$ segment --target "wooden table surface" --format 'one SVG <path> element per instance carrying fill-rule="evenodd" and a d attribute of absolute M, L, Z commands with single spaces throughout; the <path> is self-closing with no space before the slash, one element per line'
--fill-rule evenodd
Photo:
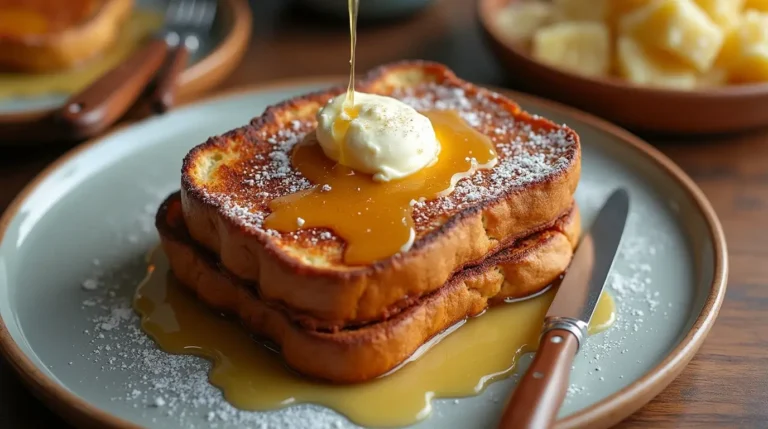
<path fill-rule="evenodd" d="M 764 428 L 768 425 L 768 267 L 768 130 L 737 135 L 685 139 L 647 138 L 683 168 L 698 184 L 713 204 L 725 229 L 730 257 L 730 278 L 727 295 L 718 320 L 700 351 L 678 379 L 648 405 L 621 424 L 620 428 Z M 473 0 L 436 0 L 429 8 L 414 17 L 392 23 L 361 26 L 358 40 L 358 70 L 363 71 L 380 63 L 403 58 L 423 58 L 444 62 L 465 78 L 479 83 L 506 86 L 510 83 L 485 46 L 477 24 Z M 348 37 L 344 21 L 329 22 L 293 9 L 284 0 L 253 0 L 254 30 L 253 41 L 243 62 L 221 87 L 228 88 L 283 78 L 347 73 Z M 5 362 L 0 359 L 0 428 L 67 427 L 25 390 Z M 41 149 L 5 152 L 0 162 L 0 210 L 4 209 L 27 182 L 49 163 L 64 152 L 66 148 Z"/>

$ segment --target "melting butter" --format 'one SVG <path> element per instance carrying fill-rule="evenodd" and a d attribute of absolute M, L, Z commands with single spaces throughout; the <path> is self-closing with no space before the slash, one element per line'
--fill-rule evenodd
<path fill-rule="evenodd" d="M 414 239 L 414 225 L 411 201 L 430 200 L 451 191 L 458 180 L 480 168 L 491 168 L 498 159 L 491 139 L 469 126 L 455 111 L 429 111 L 424 113 L 432 123 L 441 151 L 437 162 L 401 179 L 388 182 L 374 182 L 369 175 L 355 173 L 350 169 L 329 159 L 317 143 L 302 144 L 296 147 L 292 156 L 292 165 L 316 186 L 309 189 L 274 199 L 268 204 L 272 212 L 265 220 L 265 228 L 288 232 L 304 228 L 329 228 L 347 242 L 343 260 L 348 265 L 365 264 L 391 256 L 401 251 Z M 299 217 L 305 221 L 300 225 L 296 222 Z"/>
<path fill-rule="evenodd" d="M 468 320 L 420 356 L 389 375 L 366 383 L 344 386 L 327 384 L 306 379 L 287 369 L 278 355 L 252 340 L 250 335 L 235 322 L 219 316 L 208 310 L 175 281 L 163 251 L 158 249 L 151 254 L 147 277 L 137 289 L 134 306 L 142 316 L 142 328 L 156 341 L 160 348 L 170 353 L 202 356 L 214 362 L 209 376 L 211 383 L 222 390 L 227 401 L 239 409 L 265 411 L 301 403 L 316 403 L 335 410 L 359 425 L 382 427 L 412 424 L 430 415 L 432 398 L 456 398 L 477 395 L 490 383 L 510 376 L 521 354 L 535 350 L 543 319 L 554 294 L 553 289 L 529 300 L 504 305 L 491 309 L 481 316 Z M 603 293 L 590 326 L 591 335 L 608 329 L 615 319 L 615 305 L 610 295 Z"/>

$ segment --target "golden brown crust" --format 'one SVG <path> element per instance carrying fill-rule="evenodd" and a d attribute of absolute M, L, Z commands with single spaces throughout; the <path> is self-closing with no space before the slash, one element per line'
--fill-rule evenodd
<path fill-rule="evenodd" d="M 182 284 L 195 291 L 199 298 L 212 308 L 236 315 L 247 329 L 256 334 L 265 336 L 278 344 L 287 363 L 299 372 L 317 378 L 340 383 L 349 383 L 365 381 L 386 373 L 404 361 L 429 339 L 462 319 L 480 314 L 491 304 L 504 298 L 505 286 L 513 279 L 504 277 L 509 273 L 530 283 L 514 285 L 514 293 L 532 294 L 552 283 L 565 269 L 572 256 L 573 245 L 580 232 L 577 209 L 559 221 L 556 226 L 520 241 L 515 247 L 490 257 L 479 266 L 467 269 L 455 275 L 447 284 L 385 321 L 333 332 L 306 329 L 293 321 L 289 310 L 277 303 L 266 302 L 258 297 L 254 289 L 228 272 L 212 258 L 212 254 L 192 241 L 185 228 L 177 195 L 172 195 L 160 208 L 157 219 L 162 245 L 173 271 Z"/>
<path fill-rule="evenodd" d="M 8 34 L 0 34 L 0 69 L 6 69 L 25 72 L 50 72 L 70 68 L 97 55 L 112 45 L 118 34 L 121 26 L 132 10 L 134 0 L 83 0 L 75 2 L 66 1 L 66 13 L 69 17 L 66 28 L 54 28 L 53 31 L 35 35 L 15 36 Z M 53 1 L 48 8 L 64 7 L 65 2 Z"/>
<path fill-rule="evenodd" d="M 556 219 L 569 211 L 580 174 L 580 148 L 577 135 L 568 128 L 526 113 L 508 99 L 460 80 L 443 65 L 421 62 L 408 62 L 385 66 L 373 71 L 357 85 L 363 91 L 410 97 L 435 98 L 437 93 L 460 91 L 466 103 L 475 103 L 470 114 L 484 113 L 493 118 L 477 128 L 495 139 L 501 159 L 500 165 L 516 156 L 524 160 L 507 181 L 492 182 L 503 166 L 479 175 L 481 190 L 496 187 L 496 192 L 469 204 L 462 203 L 462 186 L 468 189 L 474 180 L 461 181 L 448 201 L 428 202 L 422 211 L 414 210 L 418 236 L 411 250 L 366 266 L 345 266 L 336 260 L 344 244 L 337 239 L 319 241 L 309 234 L 272 235 L 260 228 L 256 214 L 264 214 L 267 199 L 258 202 L 254 192 L 243 185 L 243 171 L 255 168 L 252 159 L 271 147 L 267 140 L 296 129 L 311 128 L 315 111 L 328 99 L 344 90 L 338 88 L 293 99 L 269 108 L 249 125 L 212 139 L 189 152 L 182 168 L 182 200 L 185 220 L 193 238 L 219 255 L 223 264 L 237 276 L 260 284 L 262 296 L 309 315 L 329 327 L 379 320 L 393 305 L 405 298 L 424 295 L 439 288 L 455 273 L 520 238 L 551 227 Z M 222 166 L 211 184 L 199 178 L 215 155 Z M 546 174 L 530 174 L 539 155 L 547 161 Z M 305 256 L 317 257 L 321 251 L 324 264 L 310 263 Z M 239 198 L 240 205 L 258 205 L 255 210 L 227 203 Z M 541 136 L 560 136 L 559 146 Z M 273 192 L 269 186 L 256 187 L 258 191 Z M 310 118 L 306 124 L 295 122 L 300 118 Z M 527 174 L 533 177 L 526 181 L 519 179 Z M 312 239 L 316 245 L 306 245 Z M 287 192 L 281 187 L 276 192 Z"/>

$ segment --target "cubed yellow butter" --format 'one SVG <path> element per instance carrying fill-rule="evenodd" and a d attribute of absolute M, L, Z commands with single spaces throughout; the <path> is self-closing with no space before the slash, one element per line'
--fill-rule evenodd
<path fill-rule="evenodd" d="M 727 38 L 718 61 L 718 65 L 725 68 L 728 72 L 730 80 L 737 83 L 742 83 L 768 81 L 768 13 L 751 10 L 747 10 L 739 22 Z"/>
<path fill-rule="evenodd" d="M 609 5 L 610 0 L 553 0 L 557 15 L 558 20 L 569 21 L 587 21 L 602 22 L 608 17 Z"/>
<path fill-rule="evenodd" d="M 768 0 L 746 0 L 744 7 L 744 9 L 754 9 L 760 11 L 768 12 Z"/>
<path fill-rule="evenodd" d="M 526 1 L 524 2 L 514 2 L 507 7 L 501 10 L 497 18 L 498 28 L 508 37 L 512 40 L 519 41 L 529 41 L 535 32 L 541 27 L 552 21 L 554 9 L 552 4 L 548 2 L 538 1 Z"/>
<path fill-rule="evenodd" d="M 621 20 L 624 16 L 650 4 L 653 0 L 614 0 L 610 2 L 608 10 L 608 18 L 607 18 L 609 26 L 613 29 L 617 29 Z"/>
<path fill-rule="evenodd" d="M 709 16 L 712 20 L 722 28 L 729 29 L 739 21 L 744 4 L 744 0 L 696 0 L 696 2 Z"/>
<path fill-rule="evenodd" d="M 712 69 L 704 73 L 700 74 L 697 78 L 697 87 L 705 88 L 709 88 L 723 86 L 728 83 L 728 74 L 726 70 L 722 68 L 718 67 L 713 67 Z"/>
<path fill-rule="evenodd" d="M 605 24 L 594 22 L 560 22 L 543 28 L 535 33 L 532 43 L 532 56 L 542 62 L 571 72 L 587 76 L 603 76 L 608 73 L 611 59 L 610 54 L 611 49 L 609 30 Z"/>
<path fill-rule="evenodd" d="M 622 18 L 620 29 L 622 34 L 632 36 L 646 48 L 664 51 L 696 68 L 699 72 L 704 72 L 710 68 L 717 57 L 724 40 L 723 32 L 693 0 L 658 0 Z"/>
<path fill-rule="evenodd" d="M 695 88 L 697 81 L 697 73 L 693 68 L 670 57 L 664 52 L 647 49 L 640 45 L 633 39 L 622 35 L 617 42 L 617 60 L 619 72 L 622 77 L 635 84 L 683 90 Z"/>

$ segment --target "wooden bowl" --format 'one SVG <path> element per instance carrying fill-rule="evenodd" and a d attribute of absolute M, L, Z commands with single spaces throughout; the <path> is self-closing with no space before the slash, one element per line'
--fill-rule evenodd
<path fill-rule="evenodd" d="M 498 25 L 497 17 L 500 10 L 516 0 L 478 0 L 478 13 L 481 24 L 495 54 L 514 80 L 520 82 L 526 90 L 572 105 L 634 130 L 678 134 L 726 133 L 768 126 L 768 84 L 735 85 L 686 91 L 654 88 L 636 85 L 617 77 L 595 78 L 585 77 L 549 66 L 534 59 L 524 47 L 506 37 Z"/>

